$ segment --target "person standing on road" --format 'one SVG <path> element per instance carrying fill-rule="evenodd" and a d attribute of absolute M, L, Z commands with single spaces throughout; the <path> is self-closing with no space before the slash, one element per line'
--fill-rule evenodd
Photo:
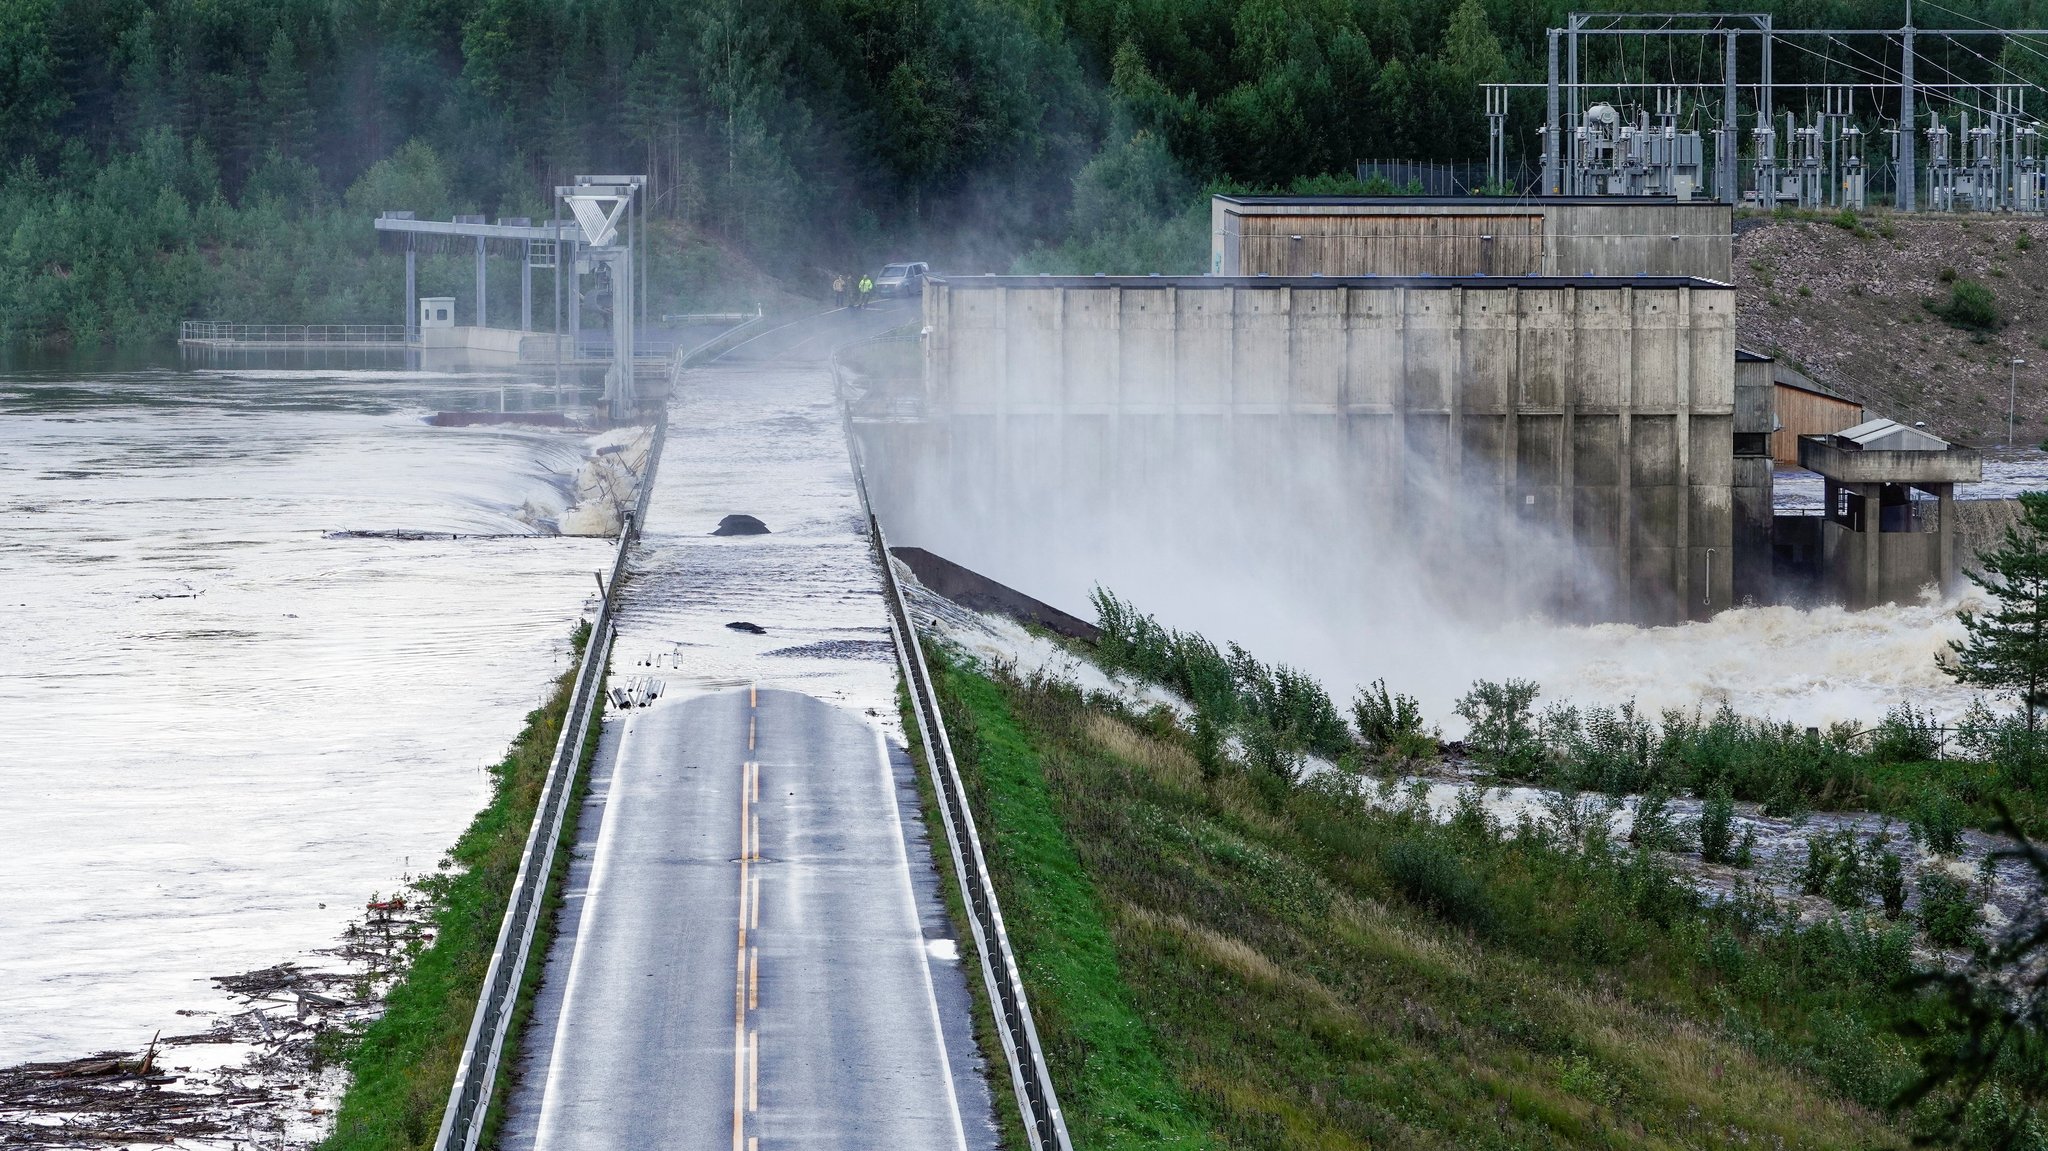
<path fill-rule="evenodd" d="M 858 288 L 859 307 L 865 308 L 874 286 L 873 278 L 863 273 L 859 281 Z"/>
<path fill-rule="evenodd" d="M 836 307 L 844 308 L 847 304 L 846 276 L 842 273 L 834 276 L 832 283 L 832 289 L 834 293 Z"/>

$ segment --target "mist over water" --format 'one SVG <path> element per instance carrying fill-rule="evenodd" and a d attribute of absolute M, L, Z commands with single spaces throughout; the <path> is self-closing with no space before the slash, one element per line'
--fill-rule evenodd
<path fill-rule="evenodd" d="M 1961 633 L 1954 602 L 1927 601 L 1854 613 L 1840 608 L 1755 607 L 1724 611 L 1705 621 L 1664 627 L 1560 623 L 1546 610 L 1546 589 L 1572 585 L 1594 598 L 1612 591 L 1574 567 L 1565 547 L 1535 528 L 1489 522 L 1490 514 L 1461 507 L 1454 486 L 1407 481 L 1398 492 L 1357 483 L 1343 445 L 1294 444 L 1287 451 L 1209 455 L 1103 470 L 1051 435 L 1029 453 L 963 446 L 957 433 L 947 452 L 894 454 L 889 482 L 892 542 L 921 546 L 1087 619 L 1090 589 L 1104 586 L 1170 625 L 1241 645 L 1260 659 L 1289 663 L 1319 676 L 1341 704 L 1374 678 L 1419 698 L 1428 716 L 1454 737 L 1464 731 L 1451 706 L 1477 679 L 1533 678 L 1548 701 L 1714 710 L 1725 702 L 1740 712 L 1821 726 L 1841 720 L 1867 726 L 1901 701 L 1953 718 L 1977 695 L 1941 673 L 1935 657 Z"/>
<path fill-rule="evenodd" d="M 534 525 L 563 510 L 563 488 L 584 454 L 579 436 L 530 429 L 432 429 L 422 415 L 522 381 L 426 373 L 130 370 L 84 373 L 56 368 L 0 375 L 0 710 L 9 739 L 0 784 L 0 1063 L 73 1056 L 204 1025 L 173 1013 L 226 1005 L 207 978 L 272 965 L 329 945 L 367 898 L 433 866 L 483 801 L 491 765 L 566 662 L 568 634 L 610 552 L 609 541 L 544 536 Z M 458 533 L 459 539 L 329 538 L 337 530 Z"/>

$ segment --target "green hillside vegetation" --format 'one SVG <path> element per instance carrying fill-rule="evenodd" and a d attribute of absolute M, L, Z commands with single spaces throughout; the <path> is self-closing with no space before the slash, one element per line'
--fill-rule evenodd
<path fill-rule="evenodd" d="M 1916 1134 L 1953 1147 L 2039 1147 L 2042 1127 L 2011 1080 L 1998 1076 L 1953 1120 L 1943 1092 L 1896 1116 L 1887 1107 L 1920 1076 L 1921 1059 L 1957 1050 L 1956 1017 L 1942 998 L 1903 985 L 1916 967 L 1916 922 L 1876 903 L 1809 923 L 1755 891 L 1713 903 L 1651 847 L 1614 844 L 1581 803 L 1503 829 L 1468 795 L 1449 823 L 1435 823 L 1415 801 L 1344 773 L 1287 780 L 1162 709 L 1143 714 L 1061 682 L 990 672 L 956 659 L 941 668 L 942 702 L 1077 1147 L 1904 1147 Z"/>
<path fill-rule="evenodd" d="M 375 244 L 368 217 L 381 209 L 547 216 L 546 189 L 581 171 L 636 171 L 652 175 L 654 308 L 668 311 L 819 290 L 829 272 L 908 255 L 950 270 L 1194 271 L 1205 259 L 1205 189 L 1355 190 L 1352 161 L 1372 157 L 1471 161 L 1483 155 L 1485 130 L 1475 83 L 1541 75 L 1545 27 L 1562 22 L 1566 0 L 1004 0 L 578 0 L 284 0 L 0 0 L 0 342 L 58 345 L 161 340 L 183 319 L 394 322 L 400 318 L 398 255 Z M 1846 1 L 1770 8 L 1786 22 L 1895 27 L 1896 4 Z M 2038 26 L 2038 4 L 1958 0 L 1961 17 Z M 459 293 L 469 282 L 464 255 L 429 259 L 422 289 Z M 1778 62 L 1780 80 L 1800 81 L 1821 64 L 1793 54 Z M 1644 75 L 1700 64 L 1675 60 L 1620 64 Z M 1532 159 L 1534 135 L 1516 133 L 1512 161 Z"/>
<path fill-rule="evenodd" d="M 1165 688 L 1188 705 L 1181 714 L 957 659 L 942 664 L 942 703 L 976 806 L 1046 1046 L 1078 1137 L 1091 1146 L 1893 1146 L 1911 1139 L 1971 1148 L 2043 1147 L 2040 973 L 2048 926 L 1986 922 L 1986 883 L 1902 849 L 1906 835 L 1936 857 L 1961 858 L 1965 827 L 2039 826 L 2044 765 L 2040 723 L 2048 494 L 2026 496 L 2027 520 L 1981 557 L 1997 607 L 1967 616 L 1949 673 L 2018 703 L 2002 713 L 1980 704 L 1954 730 L 1903 704 L 1873 729 L 1816 731 L 1738 716 L 1540 702 L 1534 682 L 1477 683 L 1456 707 L 1470 729 L 1462 745 L 1441 745 L 1414 702 L 1377 682 L 1356 697 L 1348 724 L 1314 677 L 1161 623 L 1105 589 L 1093 593 L 1100 638 L 1078 653 L 1112 673 Z M 1786 897 L 1758 876 L 1755 837 L 1734 818 L 1738 798 L 1782 819 L 1820 808 L 1886 810 L 1904 827 L 1811 829 Z M 1469 786 L 1444 821 L 1394 780 L 1453 753 L 1480 769 L 1482 783 L 1536 783 L 1548 796 L 1504 827 Z M 1610 796 L 1637 796 L 1626 840 L 1616 840 Z M 1672 798 L 1698 798 L 1697 816 L 1676 818 Z"/>

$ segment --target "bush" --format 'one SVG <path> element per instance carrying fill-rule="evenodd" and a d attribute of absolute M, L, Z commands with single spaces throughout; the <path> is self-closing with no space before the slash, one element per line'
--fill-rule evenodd
<path fill-rule="evenodd" d="M 1910 703 L 1903 703 L 1888 710 L 1883 720 L 1871 733 L 1869 755 L 1880 763 L 1904 763 L 1930 761 L 1939 757 L 1942 741 L 1940 728 L 1932 712 L 1915 709 Z"/>
<path fill-rule="evenodd" d="M 1823 896 L 1839 907 L 1850 909 L 1864 907 L 1870 894 L 1880 886 L 1882 844 L 1878 841 L 1860 842 L 1854 830 L 1846 827 L 1833 832 L 1810 837 L 1807 844 L 1807 857 L 1798 877 L 1803 894 Z"/>
<path fill-rule="evenodd" d="M 1433 735 L 1425 730 L 1418 702 L 1411 696 L 1390 693 L 1383 680 L 1375 680 L 1371 687 L 1360 690 L 1351 707 L 1360 740 L 1367 750 L 1377 755 L 1405 759 L 1430 757 L 1436 754 L 1437 742 Z"/>
<path fill-rule="evenodd" d="M 1973 885 L 1950 874 L 1944 869 L 1936 867 L 1921 870 L 1918 884 L 1920 897 L 1919 920 L 1930 941 L 1942 947 L 1967 947 L 1976 942 L 1980 903 Z"/>
<path fill-rule="evenodd" d="M 1962 835 L 1968 816 L 1967 808 L 1947 789 L 1935 782 L 1924 786 L 1914 800 L 1909 815 L 1909 829 L 1914 839 L 1932 853 L 1947 856 L 1955 856 L 1962 846 Z"/>
<path fill-rule="evenodd" d="M 1472 726 L 1467 741 L 1477 759 L 1503 776 L 1518 778 L 1532 774 L 1542 765 L 1542 747 L 1533 724 L 1532 707 L 1540 688 L 1532 681 L 1512 679 L 1502 683 L 1479 681 L 1455 704 L 1455 711 Z"/>
<path fill-rule="evenodd" d="M 1708 863 L 1724 863 L 1733 860 L 1734 837 L 1733 832 L 1733 802 L 1724 783 L 1718 785 L 1705 800 L 1701 812 L 1698 832 L 1702 859 Z"/>
<path fill-rule="evenodd" d="M 2014 245 L 2015 249 L 2021 252 L 2029 251 L 2032 246 L 2032 242 L 2030 234 L 2023 232 L 2015 239 Z"/>
<path fill-rule="evenodd" d="M 1633 845 L 1650 850 L 1673 851 L 1683 849 L 1685 837 L 1671 811 L 1669 794 L 1660 788 L 1652 787 L 1638 800 L 1628 839 Z"/>
<path fill-rule="evenodd" d="M 1404 896 L 1452 923 L 1474 930 L 1489 930 L 1493 920 L 1484 885 L 1470 871 L 1454 849 L 1434 837 L 1426 835 L 1396 839 L 1384 852 L 1382 863 L 1388 879 Z"/>
<path fill-rule="evenodd" d="M 1887 850 L 1879 856 L 1875 885 L 1885 916 L 1889 920 L 1897 920 L 1903 912 L 1906 900 L 1906 885 L 1902 860 L 1895 852 Z"/>
<path fill-rule="evenodd" d="M 1940 315 L 1953 326 L 1987 332 L 1996 329 L 2001 322 L 1995 297 L 1990 289 L 1974 281 L 1960 278 L 1953 283 L 1948 301 L 1937 309 Z"/>

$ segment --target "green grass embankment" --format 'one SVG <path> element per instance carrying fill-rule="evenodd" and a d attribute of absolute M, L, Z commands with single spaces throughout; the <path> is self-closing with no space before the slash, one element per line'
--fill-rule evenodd
<path fill-rule="evenodd" d="M 1371 808 L 1349 789 L 1304 786 L 1278 792 L 1228 764 L 1201 769 L 1193 737 L 1164 715 L 1136 716 L 1057 684 L 1014 682 L 941 662 L 943 704 L 1076 1146 L 1287 1148 L 1444 1147 L 1896 1147 L 1907 1139 L 1878 1109 L 1912 1073 L 1911 1055 L 1888 1032 L 1914 1005 L 1889 989 L 1906 957 L 1895 936 L 1772 932 L 1706 906 L 1648 853 L 1582 850 L 1542 834 L 1510 835 L 1478 818 L 1441 826 L 1415 813 Z"/>
<path fill-rule="evenodd" d="M 320 1151 L 406 1151 L 433 1146 L 573 689 L 577 666 L 571 663 L 544 704 L 530 714 L 503 761 L 493 767 L 491 797 L 443 860 L 440 870 L 418 882 L 419 894 L 429 902 L 434 930 L 432 942 L 419 950 L 387 995 L 384 1015 L 342 1045 L 352 1081 L 340 1104 L 333 1132 Z M 569 857 L 558 855 L 522 985 L 524 998 L 507 1038 L 507 1052 L 515 1052 L 553 930 Z M 599 725 L 593 722 L 579 765 L 564 834 L 571 842 Z M 573 639 L 579 661 L 589 639 L 588 625 L 580 625 Z M 502 1105 L 512 1076 L 501 1073 L 493 1105 Z"/>

